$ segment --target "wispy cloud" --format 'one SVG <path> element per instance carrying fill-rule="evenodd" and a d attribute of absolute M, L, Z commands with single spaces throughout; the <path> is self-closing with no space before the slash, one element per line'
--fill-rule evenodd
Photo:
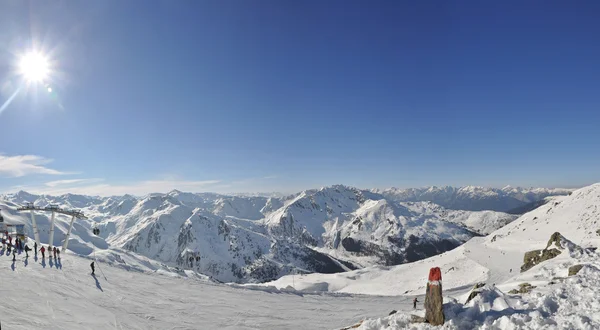
<path fill-rule="evenodd" d="M 91 183 L 104 181 L 101 179 L 73 179 L 71 180 L 61 180 L 48 182 L 41 186 L 27 186 L 13 187 L 13 190 L 24 190 L 36 194 L 60 195 L 68 193 L 77 194 L 105 196 L 123 195 L 127 194 L 138 195 L 145 195 L 151 193 L 160 192 L 164 193 L 175 189 L 183 191 L 196 192 L 205 191 L 222 182 L 218 180 L 195 181 L 177 180 L 153 180 L 136 182 L 128 184 L 110 184 L 106 183 L 98 184 L 88 184 Z"/>
<path fill-rule="evenodd" d="M 49 187 L 66 186 L 80 185 L 87 184 L 95 183 L 104 181 L 104 179 L 98 178 L 92 178 L 90 179 L 79 179 L 59 180 L 47 182 L 44 184 Z"/>
<path fill-rule="evenodd" d="M 27 155 L 7 156 L 0 154 L 0 176 L 9 177 L 21 177 L 34 174 L 55 175 L 60 175 L 71 174 L 69 173 L 60 171 L 44 166 L 52 162 L 52 159 L 45 158 L 40 156 L 32 155 Z"/>

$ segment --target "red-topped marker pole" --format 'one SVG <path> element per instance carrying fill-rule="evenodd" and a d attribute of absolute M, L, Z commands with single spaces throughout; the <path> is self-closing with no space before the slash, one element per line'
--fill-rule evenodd
<path fill-rule="evenodd" d="M 442 277 L 440 267 L 435 267 L 430 269 L 426 292 L 425 305 L 426 312 L 425 314 L 425 318 L 427 322 L 433 325 L 443 325 L 445 320 L 443 309 L 442 284 Z"/>

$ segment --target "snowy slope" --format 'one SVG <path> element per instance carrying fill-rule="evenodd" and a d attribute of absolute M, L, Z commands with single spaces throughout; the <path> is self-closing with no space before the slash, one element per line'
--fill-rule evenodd
<path fill-rule="evenodd" d="M 390 308 L 409 308 L 408 299 L 361 296 L 318 295 L 303 295 L 242 289 L 209 281 L 189 271 L 176 274 L 160 269 L 150 272 L 142 272 L 134 270 L 145 268 L 143 260 L 134 261 L 125 254 L 122 259 L 130 263 L 129 268 L 116 261 L 112 266 L 104 262 L 96 263 L 96 278 L 90 275 L 89 259 L 70 254 L 63 255 L 60 263 L 38 260 L 31 256 L 26 260 L 23 254 L 17 256 L 17 261 L 13 263 L 11 257 L 0 254 L 0 311 L 0 323 L 3 329 L 298 329 L 307 327 L 313 329 L 337 329 L 355 320 L 371 315 L 385 315 Z"/>
<path fill-rule="evenodd" d="M 222 245 L 212 242 L 218 250 L 213 254 L 230 258 L 235 247 L 246 243 L 245 234 L 254 233 L 269 242 L 268 253 L 257 259 L 272 262 L 292 256 L 289 261 L 299 261 L 291 253 L 310 245 L 298 245 L 302 234 L 322 233 L 323 246 L 313 249 L 336 251 L 325 245 L 332 229 L 374 242 L 389 217 L 406 231 L 424 234 L 423 229 L 432 231 L 432 235 L 448 235 L 447 229 L 466 230 L 457 224 L 468 224 L 468 217 L 456 215 L 453 222 L 440 219 L 449 217 L 436 211 L 437 206 L 426 203 L 398 203 L 359 191 L 337 188 L 344 197 L 330 203 L 332 192 L 316 190 L 281 200 L 283 205 L 260 220 L 251 220 L 230 216 L 222 217 L 209 210 L 192 207 L 191 202 L 160 194 L 140 199 L 128 214 L 102 217 L 99 206 L 107 207 L 108 198 L 86 209 L 95 216 L 93 220 L 79 223 L 73 235 L 75 252 L 107 243 L 107 249 L 97 247 L 95 255 L 104 262 L 99 265 L 106 276 L 89 277 L 89 259 L 67 253 L 58 269 L 55 263 L 43 265 L 29 257 L 26 264 L 21 254 L 14 266 L 9 256 L 0 255 L 0 278 L 12 284 L 3 286 L 0 300 L 1 322 L 11 328 L 109 328 L 153 329 L 178 327 L 185 328 L 275 329 L 288 328 L 338 329 L 367 318 L 359 329 L 406 329 L 409 325 L 410 302 L 415 294 L 422 303 L 429 267 L 442 267 L 448 329 L 595 329 L 600 327 L 600 266 L 598 254 L 566 252 L 523 273 L 518 273 L 525 252 L 546 247 L 549 236 L 557 231 L 575 243 L 587 247 L 598 247 L 600 237 L 597 233 L 600 217 L 600 183 L 573 192 L 570 196 L 559 197 L 484 237 L 475 237 L 459 247 L 431 258 L 396 266 L 372 266 L 348 272 L 332 274 L 302 274 L 282 277 L 270 283 L 235 286 L 217 284 L 192 271 L 173 269 L 174 262 L 159 262 L 116 247 L 134 243 L 160 256 L 173 257 L 165 249 L 183 240 L 186 247 L 211 238 L 223 240 L 218 227 L 236 239 L 225 238 Z M 27 223 L 28 217 L 14 211 L 16 204 L 9 200 L 0 203 L 7 221 Z M 463 305 L 471 285 L 484 280 L 489 286 L 469 304 Z M 525 281 L 537 287 L 530 294 L 507 294 Z M 578 276 L 552 281 L 553 277 L 566 277 L 568 266 L 586 264 Z M 90 236 L 90 227 L 95 220 L 103 227 L 103 237 Z M 330 214 L 319 228 L 308 215 Z M 358 230 L 358 216 L 362 223 L 361 228 L 370 228 L 374 238 Z M 271 216 L 283 208 L 286 220 Z M 415 329 L 434 329 L 426 325 L 411 325 Z M 396 315 L 385 317 L 390 309 L 400 310 Z M 176 238 L 172 238 L 171 227 L 178 227 Z M 452 224 L 436 227 L 438 221 Z M 326 292 L 320 296 L 305 292 Z M 355 295 L 360 294 L 383 295 L 372 297 Z M 273 241 L 277 234 L 286 239 Z M 61 218 L 59 226 L 63 228 L 66 220 Z M 420 305 L 415 314 L 423 314 Z M 44 197 L 44 201 L 55 201 L 50 197 Z M 122 202 L 112 199 L 111 205 Z M 296 221 L 303 224 L 300 231 Z"/>
<path fill-rule="evenodd" d="M 447 329 L 471 329 L 485 326 L 494 328 L 571 329 L 594 329 L 600 327 L 600 318 L 588 315 L 600 315 L 600 282 L 600 255 L 589 252 L 582 254 L 575 250 L 565 252 L 553 259 L 544 262 L 525 272 L 520 273 L 524 252 L 545 248 L 551 235 L 557 231 L 575 243 L 585 247 L 600 247 L 600 238 L 597 232 L 600 222 L 600 183 L 574 191 L 572 195 L 557 198 L 552 202 L 524 215 L 515 221 L 485 237 L 475 238 L 458 248 L 440 255 L 412 263 L 391 267 L 373 267 L 337 274 L 311 274 L 294 277 L 286 276 L 262 286 L 284 288 L 293 284 L 297 290 L 311 292 L 319 291 L 389 295 L 412 295 L 424 292 L 429 268 L 436 266 L 442 268 L 447 315 L 450 320 Z M 402 329 L 408 326 L 409 317 L 402 313 L 396 316 L 367 320 L 360 329 Z M 477 282 L 486 282 L 490 287 L 470 304 L 463 305 L 470 288 Z M 525 281 L 537 287 L 531 294 L 511 295 L 506 293 Z M 552 280 L 556 277 L 566 277 L 568 267 L 575 264 L 589 265 L 580 275 L 564 280 Z M 429 329 L 427 325 L 419 326 L 414 325 L 414 329 Z"/>
<path fill-rule="evenodd" d="M 600 247 L 600 237 L 595 231 L 600 228 L 600 183 L 575 191 L 572 195 L 558 198 L 554 203 L 544 205 L 485 237 L 474 238 L 456 249 L 436 256 L 408 264 L 391 267 L 369 267 L 354 271 L 336 274 L 313 274 L 303 275 L 301 282 L 296 278 L 295 283 L 298 288 L 310 288 L 309 292 L 318 289 L 332 292 L 365 293 L 394 295 L 413 292 L 423 287 L 430 267 L 439 266 L 443 271 L 445 289 L 454 289 L 485 280 L 495 283 L 503 282 L 517 275 L 526 251 L 545 248 L 550 236 L 557 231 L 572 241 L 585 247 Z M 279 287 L 286 287 L 292 279 L 288 275 L 275 281 L 263 284 Z"/>

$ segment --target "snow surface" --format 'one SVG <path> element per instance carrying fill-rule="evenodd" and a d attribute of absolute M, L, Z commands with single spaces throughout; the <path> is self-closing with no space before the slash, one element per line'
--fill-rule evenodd
<path fill-rule="evenodd" d="M 91 222 L 77 222 L 69 248 L 88 257 L 65 252 L 60 263 L 37 260 L 19 255 L 13 264 L 11 256 L 0 255 L 0 307 L 2 324 L 12 329 L 48 328 L 53 329 L 91 328 L 126 329 L 337 329 L 365 320 L 358 329 L 434 329 L 427 324 L 409 324 L 410 313 L 423 315 L 422 306 L 412 312 L 412 297 L 417 296 L 422 304 L 428 270 L 433 266 L 442 267 L 446 321 L 443 329 L 600 329 L 600 264 L 598 254 L 571 249 L 522 273 L 519 269 L 526 251 L 545 248 L 551 234 L 557 231 L 571 241 L 584 247 L 599 247 L 600 183 L 573 192 L 571 196 L 559 197 L 484 237 L 475 237 L 456 249 L 417 262 L 390 267 L 374 266 L 338 274 L 306 274 L 282 277 L 272 282 L 260 284 L 220 284 L 196 272 L 175 267 L 171 264 L 152 259 L 111 244 L 117 241 L 118 233 L 164 230 L 163 241 L 182 233 L 165 226 L 171 222 L 181 226 L 204 226 L 201 230 L 219 230 L 220 221 L 227 221 L 230 235 L 235 231 L 238 238 L 250 234 L 266 238 L 269 232 L 259 233 L 261 220 L 241 219 L 232 215 L 224 219 L 208 210 L 190 206 L 181 201 L 196 197 L 158 194 L 138 200 L 130 196 L 103 199 L 87 209 L 96 212 Z M 340 208 L 366 219 L 364 227 L 372 226 L 392 215 L 402 224 L 431 221 L 427 212 L 418 213 L 411 207 L 425 207 L 378 200 L 367 194 L 337 200 Z M 283 200 L 283 208 L 292 206 L 304 210 L 309 207 L 321 214 L 317 190 L 298 198 L 302 194 Z M 4 218 L 12 222 L 27 222 L 28 218 L 13 211 L 19 195 L 2 204 Z M 487 286 L 469 304 L 464 304 L 471 287 L 478 282 L 486 282 Z M 507 294 L 525 281 L 536 287 L 530 294 Z M 344 211 L 337 212 L 330 206 L 337 219 L 325 221 L 332 227 L 339 227 Z M 578 275 L 566 278 L 570 265 L 585 264 Z M 89 233 L 95 220 L 103 229 L 103 237 L 96 237 Z M 89 263 L 93 257 L 98 258 L 96 278 L 89 275 Z M 66 219 L 58 216 L 57 233 L 65 229 Z M 36 203 L 55 202 L 51 197 L 42 196 Z M 468 218 L 457 216 L 455 222 L 468 223 Z M 102 214 L 114 214 L 112 220 L 101 219 Z M 47 217 L 38 216 L 39 220 L 47 226 Z M 392 316 L 386 316 L 391 309 L 400 311 Z M 406 217 L 405 212 L 417 214 L 416 218 Z M 88 199 L 77 197 L 79 203 L 88 203 Z M 155 233 L 143 237 L 156 238 Z"/>
<path fill-rule="evenodd" d="M 387 297 L 340 295 L 313 295 L 283 292 L 274 290 L 251 290 L 212 282 L 189 271 L 179 274 L 165 270 L 146 272 L 123 269 L 116 264 L 96 263 L 96 277 L 90 275 L 90 259 L 71 254 L 63 255 L 60 263 L 38 260 L 31 256 L 26 260 L 24 254 L 18 255 L 15 263 L 3 253 L 0 257 L 0 277 L 2 281 L 0 288 L 0 321 L 3 328 L 10 329 L 221 329 L 335 329 L 359 319 L 374 315 L 386 315 L 391 308 L 409 310 L 411 306 L 408 297 Z M 137 264 L 138 269 L 148 268 L 141 264 Z"/>

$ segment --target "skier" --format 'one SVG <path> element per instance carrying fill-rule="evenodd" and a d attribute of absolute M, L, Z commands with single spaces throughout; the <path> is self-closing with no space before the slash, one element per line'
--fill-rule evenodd
<path fill-rule="evenodd" d="M 92 270 L 92 274 L 90 275 L 95 275 L 94 261 L 92 261 L 92 264 L 91 262 L 90 266 Z"/>
<path fill-rule="evenodd" d="M 413 301 L 413 309 L 416 309 L 417 303 L 418 301 L 416 296 Z"/>
<path fill-rule="evenodd" d="M 26 254 L 26 258 L 28 258 L 28 251 L 30 251 L 30 247 L 29 249 L 28 244 L 27 246 L 26 244 L 24 249 Z"/>
<path fill-rule="evenodd" d="M 60 249 L 56 249 L 58 250 L 56 252 L 58 256 L 58 260 L 60 260 Z"/>
<path fill-rule="evenodd" d="M 43 245 L 40 250 L 40 251 L 42 255 L 42 259 L 45 259 L 45 248 Z"/>
<path fill-rule="evenodd" d="M 15 262 L 16 260 L 16 249 L 13 249 L 13 260 L 11 261 Z"/>
<path fill-rule="evenodd" d="M 37 250 L 38 252 L 37 245 L 37 240 L 34 244 L 34 247 L 35 255 L 37 255 Z"/>
<path fill-rule="evenodd" d="M 57 251 L 56 247 L 53 247 L 54 260 L 55 259 L 57 258 L 56 253 L 57 255 Z"/>

